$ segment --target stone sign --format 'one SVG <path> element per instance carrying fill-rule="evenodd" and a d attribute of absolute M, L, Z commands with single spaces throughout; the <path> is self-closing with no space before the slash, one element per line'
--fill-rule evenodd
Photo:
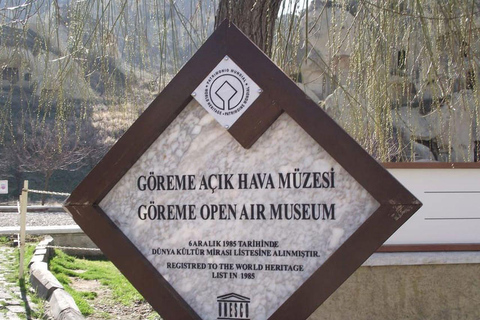
<path fill-rule="evenodd" d="M 232 24 L 224 22 L 72 194 L 64 205 L 82 228 L 152 305 L 164 319 L 305 319 L 398 228 L 422 205 L 395 180 L 292 82 Z"/>

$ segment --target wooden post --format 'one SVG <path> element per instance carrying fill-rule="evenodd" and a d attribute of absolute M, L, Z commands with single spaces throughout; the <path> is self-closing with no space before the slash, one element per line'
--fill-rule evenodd
<path fill-rule="evenodd" d="M 19 262 L 19 278 L 22 279 L 24 278 L 24 261 L 25 245 L 26 223 L 26 218 L 28 198 L 28 180 L 25 180 L 21 195 L 20 196 L 20 226 L 19 249 L 20 253 Z"/>

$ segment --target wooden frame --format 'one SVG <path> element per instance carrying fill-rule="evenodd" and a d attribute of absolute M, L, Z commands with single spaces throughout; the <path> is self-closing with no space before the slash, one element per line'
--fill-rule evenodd
<path fill-rule="evenodd" d="M 457 251 L 455 252 L 464 251 L 480 251 L 480 244 L 476 244 L 472 243 L 473 244 L 428 244 L 406 245 L 387 245 L 383 246 L 377 250 L 377 253 L 407 252 L 438 252 Z"/>
<path fill-rule="evenodd" d="M 421 206 L 420 202 L 398 182 L 339 126 L 242 33 L 230 22 L 224 21 L 206 42 L 91 172 L 80 184 L 66 201 L 65 206 L 78 224 L 159 313 L 166 320 L 201 319 L 194 311 L 107 216 L 99 206 L 100 202 L 192 99 L 191 94 L 198 85 L 226 54 L 264 90 L 262 94 L 228 131 L 245 148 L 249 148 L 265 132 L 281 113 L 285 112 L 295 121 L 374 197 L 380 206 L 328 260 L 272 315 L 270 319 L 306 319 L 373 253 Z"/>
<path fill-rule="evenodd" d="M 388 169 L 480 169 L 480 162 L 396 162 L 398 163 L 392 162 L 387 162 L 382 165 Z"/>

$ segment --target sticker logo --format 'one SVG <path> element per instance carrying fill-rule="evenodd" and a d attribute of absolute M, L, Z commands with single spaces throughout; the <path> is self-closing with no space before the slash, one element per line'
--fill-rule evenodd
<path fill-rule="evenodd" d="M 240 112 L 248 101 L 250 93 L 250 88 L 242 75 L 237 70 L 223 69 L 209 77 L 205 90 L 205 99 L 209 107 L 212 108 L 214 112 L 223 114 L 224 115 L 228 115 Z"/>
<path fill-rule="evenodd" d="M 262 91 L 250 77 L 237 65 L 227 56 L 214 68 L 214 69 L 199 86 L 192 95 L 222 126 L 229 128 L 247 109 L 258 97 Z"/>
<path fill-rule="evenodd" d="M 8 194 L 8 180 L 0 180 L 0 194 Z"/>

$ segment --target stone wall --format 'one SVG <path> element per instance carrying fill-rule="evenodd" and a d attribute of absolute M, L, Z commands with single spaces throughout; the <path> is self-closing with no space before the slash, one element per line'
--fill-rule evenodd
<path fill-rule="evenodd" d="M 433 320 L 445 320 L 450 319 L 475 320 L 480 319 L 480 264 L 451 264 L 445 265 L 390 266 L 374 267 L 360 267 L 308 320 L 400 320 L 404 319 Z"/>

